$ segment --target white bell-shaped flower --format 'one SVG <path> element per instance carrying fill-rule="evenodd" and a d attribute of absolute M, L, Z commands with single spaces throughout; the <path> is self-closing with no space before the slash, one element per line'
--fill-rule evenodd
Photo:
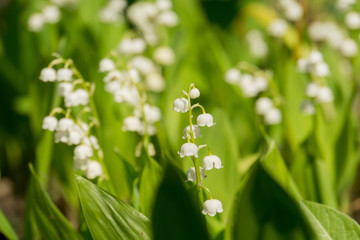
<path fill-rule="evenodd" d="M 268 110 L 264 116 L 264 120 L 266 124 L 271 125 L 273 125 L 281 123 L 282 119 L 282 115 L 280 110 L 276 108 L 271 108 L 273 109 Z"/>
<path fill-rule="evenodd" d="M 207 214 L 212 217 L 216 215 L 216 213 L 222 213 L 223 211 L 222 203 L 219 200 L 215 199 L 209 199 L 211 200 L 207 200 L 204 202 L 203 209 L 202 213 L 205 215 Z"/>
<path fill-rule="evenodd" d="M 279 38 L 283 37 L 286 33 L 288 28 L 288 26 L 287 22 L 283 19 L 274 19 L 270 24 L 268 28 L 268 31 L 271 36 Z"/>
<path fill-rule="evenodd" d="M 312 101 L 306 100 L 302 102 L 301 106 L 301 110 L 304 114 L 308 115 L 312 115 L 316 113 L 316 109 Z"/>
<path fill-rule="evenodd" d="M 360 29 L 360 14 L 356 12 L 350 12 L 346 15 L 345 19 L 346 25 L 351 29 Z"/>
<path fill-rule="evenodd" d="M 326 86 L 322 86 L 324 87 L 320 87 L 318 93 L 317 98 L 316 98 L 318 102 L 322 103 L 331 102 L 333 101 L 334 97 L 332 92 L 330 88 Z"/>
<path fill-rule="evenodd" d="M 175 56 L 173 51 L 170 47 L 164 46 L 162 46 L 155 49 L 153 56 L 155 61 L 159 63 L 159 64 L 166 65 L 170 65 L 174 62 L 175 58 Z"/>
<path fill-rule="evenodd" d="M 357 43 L 352 39 L 345 39 L 342 43 L 340 47 L 340 50 L 342 54 L 346 57 L 355 57 L 357 54 L 358 50 Z"/>
<path fill-rule="evenodd" d="M 173 27 L 177 25 L 179 21 L 179 19 L 175 12 L 171 11 L 166 11 L 164 12 L 163 12 L 158 16 L 157 21 L 160 25 L 163 25 L 169 27 Z"/>
<path fill-rule="evenodd" d="M 187 181 L 196 182 L 196 174 L 195 167 L 192 167 L 188 169 L 187 174 Z M 200 175 L 202 181 L 205 177 L 204 172 L 204 168 L 200 167 Z"/>
<path fill-rule="evenodd" d="M 80 125 L 75 125 L 68 131 L 69 133 L 69 137 L 67 142 L 65 142 L 69 145 L 77 145 L 81 143 L 81 141 L 84 137 L 85 131 L 86 133 L 88 129 L 84 129 L 86 128 L 78 126 Z"/>
<path fill-rule="evenodd" d="M 147 74 L 145 80 L 145 85 L 148 90 L 155 92 L 160 92 L 164 90 L 165 88 L 165 81 L 163 77 L 160 73 L 156 72 L 152 72 L 154 73 Z"/>
<path fill-rule="evenodd" d="M 87 105 L 89 102 L 89 93 L 84 89 L 78 89 L 66 95 L 65 96 L 64 100 L 66 108 L 67 107 L 75 107 L 81 105 Z"/>
<path fill-rule="evenodd" d="M 123 78 L 124 77 L 122 73 L 118 70 L 113 70 L 111 71 L 105 76 L 103 80 L 107 83 L 113 81 L 121 81 Z"/>
<path fill-rule="evenodd" d="M 43 15 L 39 13 L 34 13 L 36 14 L 32 14 L 28 20 L 28 30 L 32 32 L 40 32 L 42 29 L 45 22 L 44 19 Z"/>
<path fill-rule="evenodd" d="M 132 39 L 128 38 L 124 38 L 119 45 L 118 50 L 119 48 L 119 52 L 125 54 L 129 55 L 134 54 L 140 54 L 144 52 L 146 48 L 146 44 L 144 40 L 141 38 L 136 38 Z"/>
<path fill-rule="evenodd" d="M 225 81 L 230 84 L 234 84 L 239 83 L 241 78 L 241 74 L 240 70 L 239 70 L 235 68 L 232 68 L 228 70 L 225 74 Z"/>
<path fill-rule="evenodd" d="M 205 170 L 210 170 L 214 168 L 214 167 L 217 169 L 223 168 L 222 167 L 221 159 L 218 156 L 214 155 L 208 155 L 203 158 L 203 166 Z"/>
<path fill-rule="evenodd" d="M 51 68 L 45 68 L 41 71 L 39 79 L 45 82 L 52 82 L 56 81 L 56 73 L 55 69 Z"/>
<path fill-rule="evenodd" d="M 67 131 L 73 128 L 75 123 L 74 122 L 72 119 L 68 118 L 63 118 L 59 120 L 58 124 L 57 131 Z"/>
<path fill-rule="evenodd" d="M 83 160 L 91 158 L 93 155 L 93 150 L 90 146 L 83 144 L 85 145 L 80 145 L 76 147 L 75 146 L 74 153 L 74 158 L 79 160 Z"/>
<path fill-rule="evenodd" d="M 309 97 L 316 97 L 318 94 L 318 90 L 319 92 L 320 87 L 317 83 L 313 82 L 311 83 L 309 83 L 306 88 L 306 95 Z"/>
<path fill-rule="evenodd" d="M 323 77 L 328 76 L 330 72 L 329 67 L 325 62 L 321 62 L 316 64 L 315 63 L 313 74 L 317 76 Z"/>
<path fill-rule="evenodd" d="M 178 153 L 182 159 L 183 158 L 186 156 L 193 156 L 197 158 L 198 158 L 198 147 L 193 143 L 184 143 L 181 148 L 180 152 L 178 152 Z"/>
<path fill-rule="evenodd" d="M 262 92 L 266 90 L 267 90 L 268 86 L 268 83 L 266 79 L 265 78 L 261 76 L 258 76 L 254 78 L 254 83 L 256 87 L 258 92 Z"/>
<path fill-rule="evenodd" d="M 260 97 L 256 102 L 255 106 L 257 114 L 262 115 L 263 115 L 269 110 L 273 107 L 273 102 L 270 98 L 266 97 Z"/>
<path fill-rule="evenodd" d="M 201 134 L 199 126 L 195 125 L 192 125 L 193 132 L 194 138 L 195 139 L 201 137 Z M 187 139 L 187 136 L 188 134 L 190 139 L 191 137 L 190 130 L 190 126 L 188 126 L 184 128 L 183 133 L 183 139 Z"/>
<path fill-rule="evenodd" d="M 297 61 L 297 69 L 300 73 L 304 73 L 308 72 L 309 68 L 309 63 L 307 59 L 303 58 L 299 58 Z"/>
<path fill-rule="evenodd" d="M 205 126 L 210 127 L 216 124 L 213 122 L 213 118 L 211 114 L 207 113 L 202 113 L 204 114 L 200 114 L 197 118 L 197 125 L 202 127 Z"/>
<path fill-rule="evenodd" d="M 86 169 L 86 177 L 89 179 L 94 179 L 103 175 L 103 171 L 102 167 L 100 163 L 96 161 L 88 161 Z"/>
<path fill-rule="evenodd" d="M 42 128 L 46 130 L 53 131 L 57 128 L 58 122 L 57 118 L 53 116 L 46 116 L 43 120 Z"/>
<path fill-rule="evenodd" d="M 130 61 L 129 66 L 136 69 L 141 73 L 145 75 L 151 73 L 155 71 L 155 66 L 151 59 L 148 58 L 143 56 L 136 56 Z"/>
<path fill-rule="evenodd" d="M 99 66 L 100 64 L 99 68 L 100 72 L 106 72 L 111 71 L 115 69 L 115 65 L 113 61 L 112 60 L 108 58 L 105 58 L 101 60 Z"/>
<path fill-rule="evenodd" d="M 200 92 L 198 88 L 194 88 L 190 90 L 190 94 L 189 92 L 191 98 L 194 99 L 198 98 L 200 96 Z"/>
<path fill-rule="evenodd" d="M 125 131 L 139 132 L 144 131 L 144 125 L 142 121 L 138 118 L 134 116 L 128 116 L 130 117 L 126 117 L 123 122 L 122 130 Z"/>
<path fill-rule="evenodd" d="M 58 86 L 57 90 L 57 94 L 60 96 L 64 96 L 63 97 L 71 93 L 73 86 L 71 83 L 67 82 L 61 82 Z"/>
<path fill-rule="evenodd" d="M 259 92 L 259 91 L 255 83 L 254 78 L 252 75 L 248 74 L 243 74 L 240 80 L 240 86 L 242 90 L 244 96 L 247 97 L 255 97 Z"/>
<path fill-rule="evenodd" d="M 52 24 L 59 22 L 61 16 L 60 11 L 58 7 L 54 5 L 50 5 L 43 8 L 42 13 L 43 17 L 45 22 Z"/>
<path fill-rule="evenodd" d="M 94 136 L 92 135 L 89 137 L 85 137 L 83 140 L 83 144 L 95 149 L 98 150 L 100 149 L 100 147 L 98 143 L 98 139 Z"/>
<path fill-rule="evenodd" d="M 154 123 L 160 121 L 161 117 L 161 112 L 159 108 L 155 106 L 150 106 L 149 104 L 145 104 L 144 107 L 144 111 L 145 117 L 147 122 L 152 123 Z"/>
<path fill-rule="evenodd" d="M 315 50 L 311 52 L 308 57 L 308 62 L 311 64 L 315 64 L 323 62 L 323 57 L 322 53 L 316 50 Z"/>
<path fill-rule="evenodd" d="M 187 99 L 185 98 L 179 98 L 175 99 L 175 100 L 173 104 L 173 110 L 177 112 L 179 112 L 186 113 L 189 109 L 189 104 Z"/>
<path fill-rule="evenodd" d="M 134 68 L 132 68 L 128 71 L 128 75 L 130 79 L 133 83 L 137 83 L 140 82 L 140 75 L 138 70 Z"/>
<path fill-rule="evenodd" d="M 72 76 L 73 74 L 71 69 L 63 68 L 62 68 L 57 71 L 57 80 L 60 81 L 70 81 L 72 80 Z"/>

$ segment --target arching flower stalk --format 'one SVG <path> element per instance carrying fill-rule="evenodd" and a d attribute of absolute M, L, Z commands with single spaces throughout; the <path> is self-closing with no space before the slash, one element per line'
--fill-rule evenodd
<path fill-rule="evenodd" d="M 100 180 L 105 178 L 103 171 L 103 153 L 97 138 L 93 133 L 93 128 L 99 125 L 97 114 L 92 97 L 95 86 L 89 82 L 85 81 L 71 59 L 63 59 L 60 55 L 54 54 L 55 58 L 47 67 L 42 69 L 39 79 L 45 82 L 58 82 L 57 93 L 61 99 L 60 104 L 51 111 L 49 115 L 44 118 L 42 128 L 54 132 L 55 143 L 64 143 L 68 145 L 75 146 L 74 151 L 74 170 L 84 175 L 89 179 L 94 179 L 98 177 Z"/>
<path fill-rule="evenodd" d="M 200 90 L 196 88 L 194 84 L 191 84 L 188 92 L 183 91 L 180 97 L 175 100 L 173 106 L 174 111 L 188 114 L 189 125 L 184 130 L 184 134 L 183 138 L 187 140 L 187 142 L 183 144 L 180 151 L 178 152 L 181 158 L 188 157 L 192 159 L 194 167 L 191 167 L 187 172 L 187 180 L 190 181 L 196 182 L 197 190 L 199 194 L 199 200 L 203 202 L 203 196 L 202 191 L 205 191 L 210 198 L 204 202 L 202 214 L 206 215 L 215 216 L 217 212 L 223 212 L 222 203 L 218 200 L 213 198 L 212 192 L 207 187 L 203 186 L 202 181 L 205 177 L 204 172 L 214 168 L 219 169 L 223 168 L 220 157 L 212 154 L 209 146 L 205 145 L 196 145 L 195 139 L 201 137 L 200 131 L 200 127 L 210 127 L 215 125 L 212 115 L 206 112 L 204 107 L 198 103 L 192 105 L 191 100 L 200 97 Z M 202 109 L 202 114 L 198 115 L 197 120 L 197 124 L 193 124 L 193 109 L 198 108 Z M 199 161 L 199 156 L 198 152 L 202 149 L 207 149 L 208 155 L 203 158 L 201 168 Z"/>
<path fill-rule="evenodd" d="M 269 125 L 273 125 L 282 123 L 282 114 L 279 107 L 281 104 L 281 98 L 278 90 L 272 79 L 272 73 L 268 71 L 264 71 L 246 62 L 241 62 L 234 67 L 228 70 L 225 74 L 225 81 L 228 83 L 239 87 L 242 91 L 243 96 L 247 98 L 255 98 L 255 111 L 258 115 L 262 117 L 264 124 Z"/>

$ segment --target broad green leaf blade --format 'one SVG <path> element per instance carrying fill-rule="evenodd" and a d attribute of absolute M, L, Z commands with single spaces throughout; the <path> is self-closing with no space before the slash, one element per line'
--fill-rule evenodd
<path fill-rule="evenodd" d="M 85 219 L 93 239 L 97 240 L 108 239 L 132 239 L 136 240 L 145 239 L 151 239 L 151 224 L 148 218 L 147 218 L 135 209 L 123 201 L 113 196 L 87 180 L 77 175 L 76 179 L 80 201 L 84 216 Z"/>
<path fill-rule="evenodd" d="M 0 211 L 0 238 L 2 233 L 7 239 L 12 240 L 17 240 L 18 238 L 15 233 L 13 229 L 10 224 L 1 210 Z"/>
<path fill-rule="evenodd" d="M 181 178 L 175 167 L 169 164 L 166 169 L 164 178 L 158 189 L 154 206 L 152 222 L 153 222 L 154 239 L 159 240 L 182 240 L 186 239 L 203 240 L 209 239 L 204 222 L 204 219 L 201 215 L 201 211 L 194 203 L 196 199 L 192 199 L 188 192 L 186 190 L 184 184 L 185 179 Z"/>
<path fill-rule="evenodd" d="M 258 161 L 248 174 L 246 178 L 243 182 L 235 199 L 234 206 L 234 213 L 230 225 L 231 227 L 226 230 L 230 232 L 231 239 L 294 239 L 311 239 L 314 234 L 306 218 L 304 218 L 299 206 L 268 173 Z M 225 235 L 229 238 L 229 232 Z"/>
<path fill-rule="evenodd" d="M 155 193 L 159 183 L 161 180 L 162 173 L 160 165 L 153 159 L 151 158 L 147 158 L 146 163 L 141 176 L 140 185 L 140 208 L 143 213 L 147 216 L 150 217 L 153 206 L 154 198 Z"/>
<path fill-rule="evenodd" d="M 59 239 L 59 240 L 66 239 L 82 239 L 81 237 L 56 207 L 47 194 L 44 188 L 41 184 L 31 164 L 30 169 L 32 173 L 33 177 L 32 182 L 32 188 L 29 192 L 30 196 L 28 196 L 30 199 L 29 204 L 26 208 L 30 208 L 31 214 L 35 222 L 34 224 L 39 232 L 43 239 L 50 239 L 54 240 Z"/>
<path fill-rule="evenodd" d="M 325 240 L 353 240 L 360 239 L 360 226 L 352 219 L 343 213 L 339 212 L 339 211 L 328 206 L 308 201 L 301 201 L 301 206 L 303 211 L 308 218 L 316 232 L 318 239 Z"/>

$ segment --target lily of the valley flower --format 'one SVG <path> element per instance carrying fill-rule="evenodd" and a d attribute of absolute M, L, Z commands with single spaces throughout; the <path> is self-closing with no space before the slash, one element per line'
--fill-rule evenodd
<path fill-rule="evenodd" d="M 213 122 L 213 118 L 211 114 L 207 113 L 202 113 L 204 114 L 200 114 L 197 118 L 197 125 L 200 126 L 205 126 L 210 127 L 216 124 Z"/>
<path fill-rule="evenodd" d="M 173 106 L 173 110 L 177 112 L 179 112 L 186 113 L 187 112 L 189 107 L 188 104 L 188 100 L 185 98 L 179 98 L 175 99 Z"/>
<path fill-rule="evenodd" d="M 42 128 L 46 130 L 53 131 L 55 131 L 58 125 L 58 121 L 56 117 L 52 116 L 46 116 L 43 121 Z"/>
<path fill-rule="evenodd" d="M 222 213 L 223 211 L 222 204 L 219 200 L 215 199 L 209 199 L 211 200 L 207 200 L 204 202 L 203 209 L 202 213 L 205 215 L 214 216 L 217 214 L 215 213 Z"/>
<path fill-rule="evenodd" d="M 208 155 L 210 156 L 205 156 L 203 159 L 203 166 L 205 170 L 210 170 L 214 168 L 219 169 L 223 167 L 221 161 L 221 160 L 218 156 L 214 155 Z"/>
<path fill-rule="evenodd" d="M 193 143 L 184 143 L 181 148 L 180 152 L 178 152 L 178 153 L 182 159 L 183 158 L 186 156 L 193 156 L 197 158 L 198 158 L 198 147 Z"/>
<path fill-rule="evenodd" d="M 194 138 L 195 139 L 202 136 L 201 135 L 201 134 L 199 126 L 196 125 L 192 125 L 193 132 Z M 190 130 L 190 126 L 188 126 L 184 128 L 183 133 L 183 139 L 187 139 L 187 137 L 191 138 Z"/>
<path fill-rule="evenodd" d="M 187 180 L 189 181 L 196 182 L 196 172 L 194 167 L 192 167 L 188 169 L 187 174 Z M 204 168 L 200 167 L 200 173 L 201 179 L 202 181 L 205 177 L 204 172 Z"/>

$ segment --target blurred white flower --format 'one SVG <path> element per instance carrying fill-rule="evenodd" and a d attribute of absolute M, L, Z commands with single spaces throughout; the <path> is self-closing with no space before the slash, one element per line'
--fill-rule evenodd
<path fill-rule="evenodd" d="M 165 88 L 165 81 L 162 75 L 157 72 L 154 72 L 147 74 L 145 80 L 145 85 L 148 90 L 155 92 L 160 92 L 164 90 Z"/>
<path fill-rule="evenodd" d="M 283 19 L 274 19 L 270 24 L 268 28 L 268 31 L 270 35 L 277 38 L 281 38 L 286 34 L 288 27 L 288 26 L 287 22 Z"/>
<path fill-rule="evenodd" d="M 215 199 L 209 199 L 211 200 L 207 200 L 204 202 L 203 209 L 202 213 L 205 215 L 208 214 L 210 216 L 215 216 L 217 212 L 218 213 L 222 213 L 223 211 L 222 203 L 219 200 Z"/>
<path fill-rule="evenodd" d="M 273 125 L 281 123 L 282 119 L 282 115 L 280 110 L 276 108 L 271 108 L 266 112 L 264 116 L 264 120 L 267 125 Z"/>
<path fill-rule="evenodd" d="M 262 97 L 257 100 L 255 105 L 256 113 L 260 115 L 263 115 L 273 107 L 273 102 L 270 98 L 266 97 Z"/>
<path fill-rule="evenodd" d="M 306 100 L 302 102 L 301 107 L 302 112 L 307 115 L 311 115 L 315 114 L 316 110 L 314 104 L 313 105 L 312 101 Z"/>
<path fill-rule="evenodd" d="M 73 74 L 71 69 L 63 68 L 62 68 L 57 71 L 57 80 L 60 81 L 70 81 L 72 80 L 72 76 Z"/>
<path fill-rule="evenodd" d="M 75 147 L 74 152 L 74 159 L 83 160 L 85 160 L 91 158 L 93 155 L 93 150 L 90 146 L 86 145 L 79 145 Z"/>
<path fill-rule="evenodd" d="M 322 88 L 321 86 L 318 92 L 317 98 L 316 98 L 319 103 L 323 103 L 332 102 L 334 98 L 333 94 L 330 88 L 326 86 L 322 86 Z"/>
<path fill-rule="evenodd" d="M 39 79 L 45 82 L 52 82 L 56 81 L 56 73 L 55 69 L 51 68 L 45 68 L 41 71 Z"/>
<path fill-rule="evenodd" d="M 304 58 L 299 58 L 297 61 L 297 69 L 300 73 L 304 73 L 308 72 L 309 68 L 308 69 L 309 65 L 308 60 Z"/>
<path fill-rule="evenodd" d="M 58 7 L 54 5 L 50 5 L 43 8 L 42 13 L 44 19 L 44 23 L 45 22 L 52 24 L 57 23 L 60 19 L 60 11 Z"/>
<path fill-rule="evenodd" d="M 115 69 L 115 65 L 113 61 L 112 60 L 108 58 L 105 58 L 100 61 L 100 66 L 99 68 L 100 72 L 106 72 L 111 71 Z"/>
<path fill-rule="evenodd" d="M 43 120 L 42 129 L 43 129 L 51 131 L 55 131 L 57 127 L 58 123 L 58 121 L 56 117 L 52 116 L 46 116 Z"/>
<path fill-rule="evenodd" d="M 100 163 L 96 161 L 88 161 L 86 168 L 86 175 L 88 179 L 95 179 L 95 178 L 100 176 L 104 174 L 103 173 L 102 167 Z"/>
<path fill-rule="evenodd" d="M 134 68 L 138 70 L 140 72 L 145 75 L 151 73 L 155 71 L 155 66 L 153 62 L 149 58 L 142 56 L 136 56 L 130 61 L 129 66 Z"/>
<path fill-rule="evenodd" d="M 70 130 L 74 127 L 74 123 L 75 124 L 73 120 L 69 118 L 63 118 L 59 120 L 58 124 L 57 131 L 66 131 Z"/>
<path fill-rule="evenodd" d="M 260 31 L 253 29 L 246 34 L 246 39 L 249 45 L 250 51 L 250 52 L 254 57 L 258 58 L 262 58 L 266 56 L 268 52 L 268 47 Z"/>
<path fill-rule="evenodd" d="M 38 13 L 35 13 L 30 16 L 28 20 L 28 30 L 32 32 L 37 32 L 41 31 L 45 22 L 44 23 L 44 18 L 42 14 Z"/>
<path fill-rule="evenodd" d="M 113 81 L 118 81 L 122 80 L 123 76 L 123 74 L 118 70 L 113 70 L 109 72 L 108 73 L 104 78 L 105 79 L 103 79 L 105 83 L 107 83 Z"/>
<path fill-rule="evenodd" d="M 360 29 L 360 14 L 356 12 L 351 12 L 347 13 L 347 14 L 345 18 L 346 25 L 351 29 Z"/>
<path fill-rule="evenodd" d="M 145 51 L 146 47 L 146 45 L 145 41 L 141 38 L 133 38 L 135 39 L 128 38 L 124 38 L 120 43 L 118 47 L 119 52 L 124 54 L 131 55 L 141 54 Z"/>
<path fill-rule="evenodd" d="M 178 153 L 182 159 L 183 158 L 186 156 L 193 156 L 197 158 L 198 158 L 198 147 L 193 143 L 184 143 L 181 148 L 180 152 L 178 152 Z"/>
<path fill-rule="evenodd" d="M 139 132 L 144 131 L 144 125 L 142 121 L 138 118 L 133 116 L 128 116 L 130 117 L 126 117 L 123 122 L 122 131 L 126 131 Z"/>
<path fill-rule="evenodd" d="M 339 9 L 346 10 L 350 8 L 350 7 L 356 3 L 356 0 L 337 0 L 336 4 Z"/>
<path fill-rule="evenodd" d="M 312 98 L 317 96 L 319 91 L 320 87 L 317 83 L 313 82 L 312 82 L 308 84 L 306 88 L 306 94 L 307 96 Z"/>
<path fill-rule="evenodd" d="M 328 65 L 324 62 L 318 62 L 320 63 L 315 64 L 313 72 L 314 75 L 324 77 L 329 75 L 330 71 Z"/>
<path fill-rule="evenodd" d="M 150 106 L 149 104 L 145 104 L 144 107 L 144 112 L 146 121 L 150 123 L 154 123 L 160 121 L 161 117 L 161 112 L 159 108 L 155 106 Z"/>
<path fill-rule="evenodd" d="M 157 6 L 160 11 L 166 11 L 172 9 L 172 5 L 173 6 L 171 1 L 169 0 L 157 0 L 156 3 Z"/>
<path fill-rule="evenodd" d="M 323 58 L 322 53 L 316 50 L 315 50 L 311 52 L 310 53 L 308 57 L 308 62 L 311 64 L 315 64 L 323 62 Z"/>
<path fill-rule="evenodd" d="M 239 83 L 241 78 L 241 74 L 240 70 L 239 70 L 235 68 L 232 68 L 228 70 L 227 71 L 225 74 L 225 81 L 230 84 L 234 84 Z"/>
<path fill-rule="evenodd" d="M 179 21 L 179 19 L 176 13 L 172 11 L 167 11 L 160 13 L 160 14 L 157 19 L 157 22 L 161 25 L 163 25 L 169 27 L 173 27 L 177 25 Z"/>
<path fill-rule="evenodd" d="M 69 93 L 70 94 L 65 95 L 64 100 L 66 108 L 67 107 L 75 107 L 81 105 L 87 105 L 89 102 L 89 93 L 84 89 L 78 89 L 74 91 Z"/>
<path fill-rule="evenodd" d="M 357 43 L 352 39 L 348 38 L 343 41 L 340 48 L 341 53 L 346 57 L 355 57 L 357 55 L 358 49 Z"/>
<path fill-rule="evenodd" d="M 174 62 L 175 56 L 173 50 L 169 47 L 165 46 L 161 46 L 161 47 L 156 48 L 153 55 L 155 61 L 163 65 L 170 65 Z"/>

